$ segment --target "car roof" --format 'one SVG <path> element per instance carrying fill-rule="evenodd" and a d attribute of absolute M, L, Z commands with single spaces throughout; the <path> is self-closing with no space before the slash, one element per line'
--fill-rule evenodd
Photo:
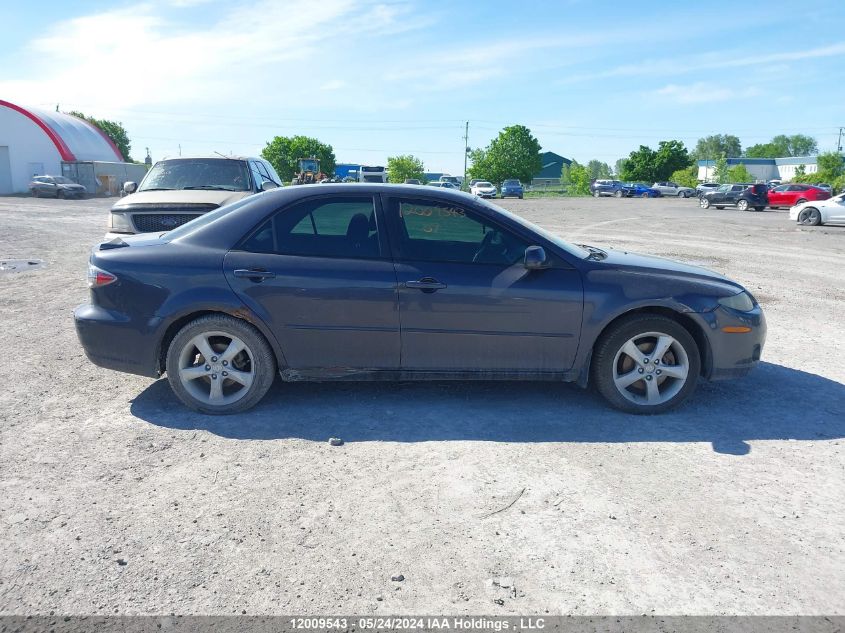
<path fill-rule="evenodd" d="M 201 243 L 209 247 L 231 248 L 233 236 L 239 238 L 251 227 L 262 221 L 273 211 L 306 199 L 327 196 L 362 195 L 395 195 L 424 197 L 444 202 L 477 206 L 478 202 L 475 196 L 457 189 L 407 184 L 377 183 L 332 183 L 328 184 L 315 184 L 280 187 L 251 196 L 234 213 L 226 215 L 180 238 L 188 242 Z"/>
<path fill-rule="evenodd" d="M 221 155 L 193 155 L 189 156 L 185 156 L 165 157 L 155 162 L 182 160 L 213 159 L 217 160 L 260 161 L 266 162 L 266 160 L 260 157 L 236 155 L 229 156 Z"/>

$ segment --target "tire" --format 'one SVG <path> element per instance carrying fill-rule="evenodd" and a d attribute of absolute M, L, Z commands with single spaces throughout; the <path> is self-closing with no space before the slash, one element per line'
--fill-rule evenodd
<path fill-rule="evenodd" d="M 644 198 L 648 198 L 650 197 L 648 192 L 644 192 L 641 197 Z"/>
<path fill-rule="evenodd" d="M 65 197 L 63 190 L 59 189 L 58 189 L 56 193 L 56 198 L 59 199 L 64 199 Z"/>
<path fill-rule="evenodd" d="M 821 215 L 819 211 L 811 206 L 802 210 L 799 214 L 797 219 L 798 223 L 808 226 L 816 226 L 821 225 Z"/>
<path fill-rule="evenodd" d="M 709 199 L 705 197 L 701 197 L 700 200 L 700 206 L 702 209 L 706 209 L 710 208 L 711 204 Z"/>
<path fill-rule="evenodd" d="M 748 201 L 744 199 L 740 199 L 737 203 L 737 208 L 741 211 L 746 211 L 749 209 L 749 205 Z"/>
<path fill-rule="evenodd" d="M 31 195 L 36 198 L 40 198 L 39 193 L 37 189 L 31 189 Z"/>
<path fill-rule="evenodd" d="M 236 413 L 248 410 L 261 400 L 274 381 L 276 364 L 273 352 L 263 335 L 253 326 L 242 320 L 224 314 L 213 314 L 196 319 L 183 327 L 172 340 L 167 351 L 166 368 L 168 380 L 176 396 L 188 407 L 203 413 L 217 415 Z M 205 346 L 212 358 L 207 358 L 200 348 Z M 236 345 L 234 353 L 230 352 L 232 343 Z M 231 378 L 237 373 L 240 378 Z"/>
<path fill-rule="evenodd" d="M 673 319 L 659 315 L 635 314 L 621 320 L 600 337 L 593 350 L 592 378 L 600 394 L 615 408 L 629 413 L 642 414 L 654 414 L 664 412 L 681 404 L 695 390 L 701 367 L 698 345 L 687 330 Z M 665 347 L 660 358 L 651 358 L 657 344 Z"/>
<path fill-rule="evenodd" d="M 688 198 L 690 194 L 689 192 L 685 191 L 680 193 L 680 196 L 684 198 Z"/>
<path fill-rule="evenodd" d="M 599 198 L 600 196 L 600 195 L 599 191 L 594 191 L 593 195 L 595 198 Z"/>
<path fill-rule="evenodd" d="M 622 190 L 617 190 L 614 194 L 615 198 L 619 198 L 623 197 L 624 193 Z"/>
<path fill-rule="evenodd" d="M 520 194 L 518 197 L 519 199 L 523 199 L 524 198 L 523 194 Z"/>

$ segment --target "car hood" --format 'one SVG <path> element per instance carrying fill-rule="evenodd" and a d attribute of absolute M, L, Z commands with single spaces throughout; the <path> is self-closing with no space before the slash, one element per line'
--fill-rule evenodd
<path fill-rule="evenodd" d="M 251 191 L 239 191 L 197 190 L 188 190 L 143 191 L 128 195 L 120 200 L 113 206 L 113 210 L 131 210 L 133 205 L 172 205 L 177 206 L 181 205 L 202 204 L 222 206 L 251 195 Z"/>
<path fill-rule="evenodd" d="M 607 256 L 604 260 L 590 261 L 591 269 L 587 274 L 592 281 L 601 283 L 612 279 L 617 283 L 622 283 L 628 290 L 629 297 L 679 299 L 688 295 L 719 297 L 729 296 L 745 290 L 743 286 L 724 276 L 703 267 L 658 257 L 622 251 L 606 250 Z M 690 309 L 697 311 L 703 309 L 700 305 L 690 303 Z"/>

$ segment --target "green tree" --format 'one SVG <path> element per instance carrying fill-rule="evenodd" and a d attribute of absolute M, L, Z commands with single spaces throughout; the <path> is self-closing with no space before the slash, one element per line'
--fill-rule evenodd
<path fill-rule="evenodd" d="M 719 157 L 723 152 L 726 156 L 737 157 L 741 155 L 741 144 L 739 138 L 733 135 L 725 134 L 717 134 L 698 139 L 696 146 L 692 153 L 692 157 L 696 160 L 713 160 Z"/>
<path fill-rule="evenodd" d="M 570 167 L 570 184 L 568 192 L 573 195 L 589 195 L 590 191 L 590 174 L 587 168 L 576 161 L 573 161 Z"/>
<path fill-rule="evenodd" d="M 527 127 L 520 125 L 514 125 L 503 129 L 495 139 L 484 149 L 477 149 L 470 153 L 472 164 L 468 171 L 468 177 L 484 179 L 494 183 L 499 183 L 508 178 L 518 179 L 529 184 L 542 167 L 540 152 L 541 147 L 538 141 Z"/>
<path fill-rule="evenodd" d="M 748 147 L 746 151 L 746 156 L 752 158 L 772 158 L 813 155 L 817 153 L 818 149 L 816 138 L 800 134 L 794 135 L 776 135 L 769 143 L 758 144 Z"/>
<path fill-rule="evenodd" d="M 677 140 L 672 140 L 668 141 L 661 141 L 654 157 L 654 178 L 652 182 L 667 180 L 676 171 L 690 166 L 691 160 L 688 151 L 682 142 Z"/>
<path fill-rule="evenodd" d="M 291 137 L 277 136 L 267 143 L 260 155 L 271 163 L 284 183 L 291 181 L 298 168 L 297 160 L 301 158 L 317 157 L 321 162 L 321 170 L 328 175 L 333 175 L 336 164 L 335 154 L 331 145 L 325 144 L 314 138 L 299 135 Z"/>
<path fill-rule="evenodd" d="M 741 163 L 728 168 L 728 182 L 737 183 L 745 183 L 752 182 L 756 179 L 748 170 L 744 164 Z"/>
<path fill-rule="evenodd" d="M 729 169 L 726 156 L 724 152 L 722 152 L 715 161 L 713 180 L 716 182 L 721 184 L 729 182 Z"/>
<path fill-rule="evenodd" d="M 611 176 L 610 166 L 603 162 L 593 159 L 588 162 L 587 167 L 591 179 L 609 179 Z"/>
<path fill-rule="evenodd" d="M 388 176 L 389 182 L 394 183 L 402 183 L 407 179 L 417 179 L 424 183 L 425 181 L 424 173 L 425 169 L 422 160 L 412 155 L 401 155 L 394 157 L 389 157 L 387 162 Z"/>
<path fill-rule="evenodd" d="M 655 166 L 657 153 L 649 147 L 641 145 L 638 150 L 631 152 L 629 156 L 625 161 L 624 167 L 620 176 L 623 180 L 632 181 L 641 181 L 651 183 L 656 181 L 655 174 Z"/>
<path fill-rule="evenodd" d="M 626 159 L 621 158 L 616 160 L 614 167 L 614 175 L 618 178 L 620 178 L 625 169 Z"/>
<path fill-rule="evenodd" d="M 99 128 L 117 147 L 126 162 L 134 162 L 130 155 L 131 143 L 127 132 L 121 123 L 107 120 L 94 118 L 77 111 L 73 111 L 66 113 L 84 120 Z"/>
<path fill-rule="evenodd" d="M 845 172 L 845 158 L 837 152 L 826 152 L 818 155 L 817 160 L 817 169 L 818 173 L 824 176 L 828 180 L 832 181 L 842 176 Z"/>
<path fill-rule="evenodd" d="M 804 164 L 800 164 L 795 168 L 793 180 L 798 180 L 804 178 L 806 175 L 806 168 Z"/>
<path fill-rule="evenodd" d="M 564 162 L 562 167 L 560 180 L 562 184 L 566 185 L 571 184 L 571 164 Z"/>
<path fill-rule="evenodd" d="M 698 183 L 698 170 L 697 166 L 691 166 L 684 169 L 680 169 L 673 172 L 669 178 L 669 180 L 681 186 L 695 188 Z"/>

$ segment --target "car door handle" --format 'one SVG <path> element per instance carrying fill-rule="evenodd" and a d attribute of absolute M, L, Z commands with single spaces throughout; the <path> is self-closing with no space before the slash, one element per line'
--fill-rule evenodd
<path fill-rule="evenodd" d="M 253 281 L 259 282 L 265 279 L 271 279 L 276 277 L 275 273 L 266 270 L 250 269 L 236 269 L 232 272 L 234 276 L 240 278 L 247 278 Z"/>
<path fill-rule="evenodd" d="M 433 292 L 437 290 L 447 288 L 447 284 L 440 282 L 432 277 L 425 277 L 421 279 L 413 281 L 408 281 L 404 282 L 404 287 L 410 289 L 417 289 L 429 293 Z"/>

